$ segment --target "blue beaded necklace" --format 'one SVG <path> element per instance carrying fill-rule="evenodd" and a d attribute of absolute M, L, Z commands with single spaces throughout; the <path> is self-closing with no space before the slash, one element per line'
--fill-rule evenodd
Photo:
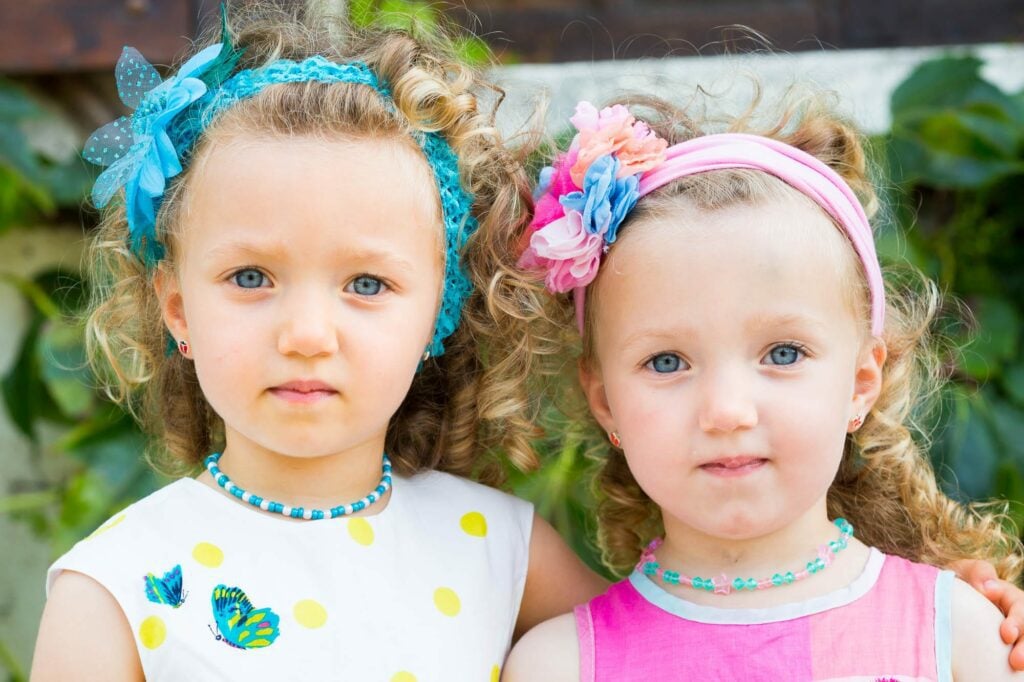
<path fill-rule="evenodd" d="M 213 453 L 204 460 L 205 466 L 219 486 L 232 495 L 262 510 L 283 515 L 291 518 L 308 520 L 331 519 L 351 514 L 367 508 L 376 502 L 391 488 L 392 482 L 391 474 L 392 466 L 387 454 L 382 455 L 382 477 L 376 488 L 361 499 L 350 504 L 341 504 L 326 511 L 318 509 L 306 509 L 268 500 L 243 489 L 233 483 L 229 477 L 216 466 L 223 453 Z"/>
<path fill-rule="evenodd" d="M 835 555 L 847 547 L 854 533 L 854 527 L 844 518 L 837 518 L 832 522 L 840 531 L 839 537 L 818 548 L 817 557 L 807 562 L 804 569 L 796 572 L 790 571 L 774 574 L 769 578 L 735 578 L 731 582 L 725 574 L 712 578 L 692 577 L 678 571 L 664 569 L 657 560 L 655 552 L 664 539 L 656 538 L 644 551 L 635 569 L 650 577 L 658 577 L 665 583 L 671 585 L 681 585 L 722 595 L 727 595 L 734 591 L 753 590 L 760 590 L 787 585 L 803 580 L 823 570 L 831 564 Z"/>

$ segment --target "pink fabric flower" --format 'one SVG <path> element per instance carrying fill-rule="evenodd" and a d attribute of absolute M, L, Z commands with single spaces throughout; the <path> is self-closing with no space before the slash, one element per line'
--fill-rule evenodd
<path fill-rule="evenodd" d="M 629 175 L 645 172 L 657 166 L 663 162 L 668 144 L 666 140 L 659 138 L 644 122 L 640 121 L 633 124 L 633 136 L 618 151 L 616 155 L 621 165 L 618 174 L 619 178 Z"/>
<path fill-rule="evenodd" d="M 575 115 L 570 119 L 579 131 L 577 138 L 579 154 L 571 170 L 572 180 L 581 188 L 587 169 L 596 159 L 609 154 L 615 154 L 621 164 L 617 177 L 621 178 L 648 170 L 659 164 L 663 160 L 667 142 L 657 137 L 644 122 L 637 122 L 624 105 L 615 105 L 599 111 L 589 102 L 580 102 L 577 106 Z"/>
<path fill-rule="evenodd" d="M 577 159 L 577 151 L 574 147 L 568 153 L 558 156 L 553 166 L 553 172 L 549 186 L 543 194 L 536 200 L 533 217 L 530 224 L 531 230 L 536 230 L 564 216 L 566 212 L 559 200 L 563 195 L 580 190 L 583 185 L 575 185 L 569 171 Z"/>
<path fill-rule="evenodd" d="M 528 269 L 545 269 L 545 284 L 549 290 L 556 293 L 565 292 L 589 284 L 596 276 L 602 252 L 603 240 L 601 236 L 587 232 L 583 226 L 580 212 L 570 210 L 561 218 L 551 222 L 532 234 L 529 247 L 525 250 L 519 261 L 519 266 Z"/>

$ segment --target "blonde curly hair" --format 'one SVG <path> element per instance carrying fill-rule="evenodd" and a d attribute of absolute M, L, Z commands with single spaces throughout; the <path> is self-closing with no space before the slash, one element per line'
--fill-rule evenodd
<path fill-rule="evenodd" d="M 418 149 L 411 136 L 418 131 L 442 134 L 458 157 L 463 185 L 475 196 L 473 211 L 481 226 L 464 249 L 463 262 L 474 289 L 464 307 L 460 328 L 446 340 L 446 353 L 425 363 L 387 430 L 385 447 L 399 474 L 438 469 L 496 484 L 503 478 L 497 451 L 522 469 L 534 465 L 534 417 L 525 380 L 533 358 L 523 345 L 520 321 L 497 313 L 515 308 L 508 286 L 493 277 L 493 263 L 511 251 L 523 228 L 530 193 L 521 158 L 504 143 L 494 125 L 494 112 L 503 94 L 453 57 L 452 42 L 437 32 L 425 37 L 394 30 L 355 30 L 341 19 L 306 9 L 247 2 L 230 9 L 227 21 L 234 45 L 246 51 L 238 68 L 256 68 L 278 59 L 301 59 L 317 54 L 337 62 L 362 61 L 391 86 L 393 107 L 368 87 L 341 83 L 294 83 L 274 85 L 228 109 L 202 133 L 186 170 L 170 182 L 157 217 L 157 233 L 169 248 L 160 267 L 175 268 L 174 244 L 197 170 L 212 146 L 233 135 L 259 135 L 335 137 L 398 141 Z M 202 394 L 192 363 L 176 353 L 167 355 L 167 335 L 153 283 L 153 273 L 128 247 L 124 206 L 115 204 L 104 212 L 87 256 L 93 293 L 86 323 L 87 348 L 92 365 L 110 397 L 127 408 L 156 439 L 149 455 L 155 466 L 170 474 L 193 469 L 207 453 L 223 445 L 223 425 Z M 478 338 L 490 338 L 487 349 L 504 360 L 486 368 L 479 352 Z M 196 44 L 194 52 L 219 39 L 219 27 Z"/>
<path fill-rule="evenodd" d="M 864 543 L 915 561 L 941 566 L 966 558 L 991 561 L 1000 576 L 1014 581 L 1022 574 L 1021 542 L 1010 530 L 1005 503 L 961 504 L 941 493 L 928 458 L 927 420 L 929 408 L 946 378 L 950 346 L 931 331 L 941 300 L 935 285 L 915 271 L 889 269 L 885 272 L 887 305 L 883 339 L 888 350 L 880 396 L 858 431 L 848 435 L 841 464 L 827 497 L 829 516 L 850 519 Z M 556 377 L 554 398 L 562 411 L 583 422 L 589 437 L 589 455 L 597 460 L 598 540 L 606 565 L 618 574 L 630 570 L 649 541 L 663 532 L 661 511 L 637 484 L 620 449 L 608 447 L 602 431 L 589 413 L 574 376 L 573 355 L 585 363 L 594 363 L 595 284 L 590 285 L 582 339 L 577 332 L 572 298 L 566 295 L 549 297 L 547 310 L 530 309 L 532 344 L 545 355 L 544 375 Z M 757 89 L 752 105 L 738 117 L 710 117 L 699 99 L 683 110 L 654 97 L 636 97 L 621 101 L 671 145 L 712 132 L 745 132 L 778 139 L 820 159 L 845 178 L 871 217 L 880 207 L 869 174 L 865 145 L 855 128 L 835 113 L 831 98 L 817 91 L 795 88 L 778 108 L 766 114 Z M 776 179 L 755 170 L 720 170 L 679 179 L 641 199 L 620 230 L 685 205 L 710 210 L 800 193 Z M 852 302 L 867 330 L 870 321 L 869 292 L 859 261 L 851 248 L 845 249 Z"/>

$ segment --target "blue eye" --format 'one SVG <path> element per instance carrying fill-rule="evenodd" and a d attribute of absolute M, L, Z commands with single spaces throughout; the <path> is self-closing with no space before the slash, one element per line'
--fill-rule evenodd
<path fill-rule="evenodd" d="M 385 286 L 381 280 L 375 277 L 367 275 L 363 275 L 354 279 L 346 289 L 351 291 L 361 296 L 375 296 L 381 292 Z"/>
<path fill-rule="evenodd" d="M 765 364 L 784 366 L 791 365 L 799 361 L 804 355 L 804 351 L 797 346 L 790 344 L 784 344 L 773 347 L 769 352 L 765 358 L 770 361 Z"/>
<path fill-rule="evenodd" d="M 236 285 L 242 288 L 259 288 L 268 282 L 268 278 L 259 270 L 252 268 L 246 268 L 235 273 L 232 277 L 232 279 Z"/>
<path fill-rule="evenodd" d="M 662 353 L 651 358 L 646 364 L 646 366 L 658 373 L 670 373 L 678 371 L 683 368 L 685 364 L 683 360 L 677 355 L 669 353 Z"/>

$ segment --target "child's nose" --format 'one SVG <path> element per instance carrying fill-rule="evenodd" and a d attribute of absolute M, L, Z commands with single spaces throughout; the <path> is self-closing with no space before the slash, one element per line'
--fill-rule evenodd
<path fill-rule="evenodd" d="M 744 376 L 740 369 L 732 368 L 705 374 L 701 379 L 701 400 L 699 418 L 700 428 L 706 432 L 727 432 L 755 427 L 758 422 L 758 413 L 752 391 L 753 378 Z"/>
<path fill-rule="evenodd" d="M 284 318 L 278 337 L 278 351 L 285 355 L 295 354 L 310 357 L 333 354 L 339 350 L 338 327 L 335 321 L 335 306 L 337 302 L 335 298 L 306 290 L 302 292 L 297 291 L 286 300 L 283 312 Z"/>

